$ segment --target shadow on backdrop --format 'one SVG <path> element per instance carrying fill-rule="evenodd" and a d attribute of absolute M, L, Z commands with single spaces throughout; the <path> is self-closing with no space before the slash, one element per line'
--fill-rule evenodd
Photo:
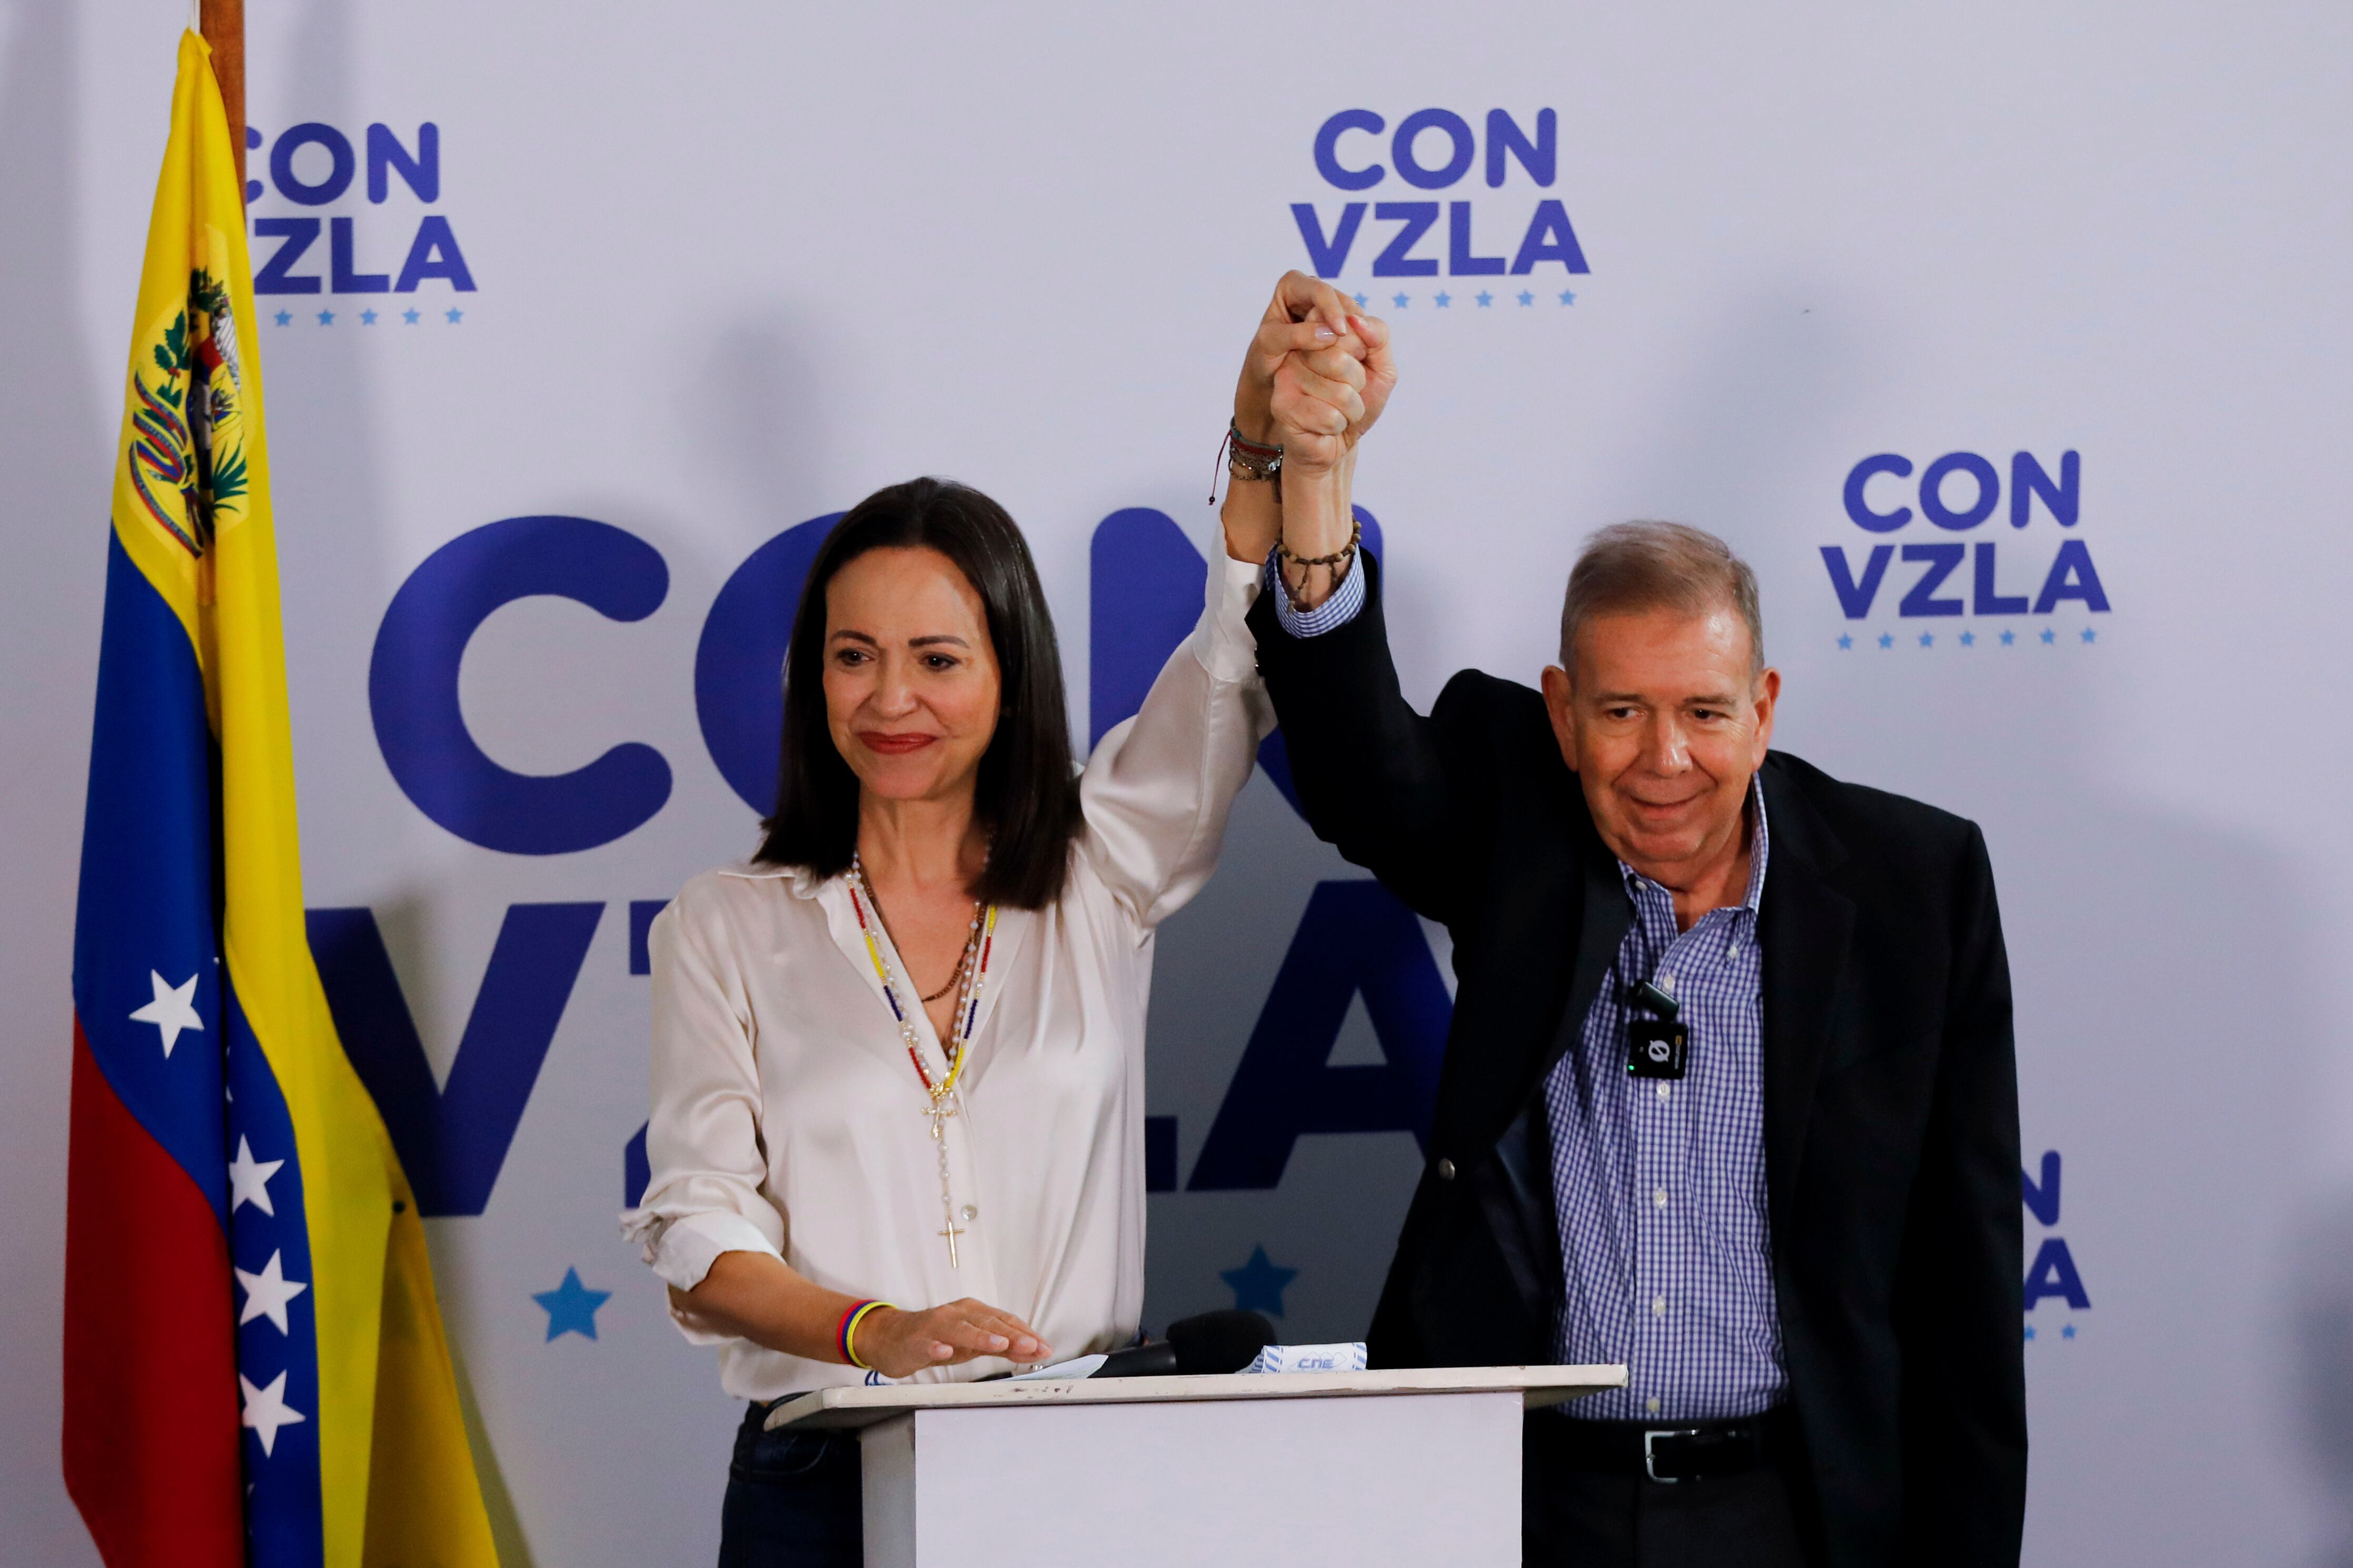
<path fill-rule="evenodd" d="M 71 1002 L 68 987 L 80 821 L 107 544 L 110 443 L 118 415 L 109 403 L 127 342 L 97 353 L 80 329 L 86 270 L 80 248 L 83 167 L 80 37 L 69 0 L 16 0 L 0 10 L 0 338 L 7 346 L 5 375 L 0 375 L 0 421 L 11 455 L 0 512 L 7 519 L 8 567 L 0 585 L 0 804 L 10 896 L 0 903 L 0 999 L 13 1021 L 0 1061 L 0 1102 L 9 1106 L 4 1169 L 16 1199 L 5 1239 L 13 1257 L 47 1261 L 62 1256 Z M 54 1266 L 12 1268 L 0 1288 L 0 1363 L 21 1415 L 0 1436 L 0 1494 L 16 1501 L 8 1520 L 8 1555 L 49 1563 L 96 1563 L 96 1553 L 64 1490 L 59 1468 L 60 1279 Z M 111 258 L 106 277 L 133 283 L 135 257 Z M 132 301 L 127 290 L 106 319 L 128 326 Z M 146 108 L 161 156 L 161 104 Z"/>
<path fill-rule="evenodd" d="M 2023 1218 L 2027 1260 L 2063 1240 L 2089 1305 L 2054 1294 L 2031 1307 L 2026 1356 L 2032 1462 L 2027 1534 L 2030 1564 L 2242 1562 L 2280 1527 L 2269 1515 L 2294 1462 L 2271 1384 L 2280 1298 L 2269 1283 L 2276 1227 L 2299 1181 L 2292 1085 L 2310 1079 L 2320 1048 L 2307 933 L 2322 928 L 2295 867 L 2247 820 L 2168 805 L 2163 746 L 2133 731 L 2133 703 L 2120 700 L 2138 639 L 2158 632 L 2125 583 L 2116 616 L 2061 617 L 2056 646 L 2024 637 L 2008 648 L 1985 634 L 2002 618 L 1978 621 L 1978 643 L 1800 657 L 1805 677 L 1784 689 L 1783 721 L 1791 750 L 1840 777 L 1906 794 L 1978 820 L 1984 828 L 1999 889 L 2015 995 L 2025 1165 L 2036 1172 L 2047 1150 L 2063 1154 L 2064 1191 Z M 1794 637 L 1832 638 L 1839 624 L 1801 603 L 1782 613 L 1784 658 Z M 2181 748 L 2200 744 L 2193 731 L 2163 738 Z"/>
<path fill-rule="evenodd" d="M 2340 1193 L 2327 1202 L 2312 1206 L 2299 1220 L 2290 1237 L 2291 1364 L 2287 1370 L 2295 1394 L 2295 1430 L 2301 1438 L 2305 1475 L 2315 1498 L 2319 1531 L 2315 1568 L 2353 1568 L 2353 1193 Z"/>

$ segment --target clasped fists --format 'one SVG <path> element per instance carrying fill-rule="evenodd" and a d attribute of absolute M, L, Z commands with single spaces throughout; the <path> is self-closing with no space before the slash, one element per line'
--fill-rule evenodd
<path fill-rule="evenodd" d="M 1242 439 L 1283 448 L 1281 489 L 1261 481 L 1229 486 L 1222 518 L 1228 553 L 1232 559 L 1253 563 L 1265 560 L 1280 541 L 1294 558 L 1311 559 L 1345 548 L 1350 529 L 1350 488 L 1355 444 L 1378 418 L 1397 381 L 1386 323 L 1355 312 L 1353 300 L 1329 284 L 1293 270 L 1282 276 L 1255 332 L 1238 383 L 1233 422 Z M 1288 574 L 1305 603 L 1314 602 L 1331 584 L 1310 585 L 1295 568 Z"/>
<path fill-rule="evenodd" d="M 926 1367 L 957 1364 L 984 1356 L 999 1356 L 1021 1364 L 1046 1362 L 1052 1351 L 1042 1337 L 1020 1320 L 969 1297 L 918 1312 L 886 1307 L 869 1313 L 854 1328 L 854 1347 L 859 1359 L 888 1378 L 902 1378 Z"/>
<path fill-rule="evenodd" d="M 1280 280 L 1246 356 L 1236 401 L 1236 422 L 1246 438 L 1283 446 L 1286 470 L 1312 472 L 1335 468 L 1380 415 L 1397 379 L 1387 326 L 1377 319 L 1356 313 L 1354 300 L 1323 280 L 1292 270 Z"/>

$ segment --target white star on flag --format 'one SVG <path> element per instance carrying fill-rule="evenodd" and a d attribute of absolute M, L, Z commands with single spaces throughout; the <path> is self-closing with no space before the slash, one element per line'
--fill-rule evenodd
<path fill-rule="evenodd" d="M 238 1379 L 245 1402 L 241 1417 L 242 1426 L 256 1430 L 268 1458 L 273 1454 L 275 1438 L 281 1426 L 304 1423 L 308 1418 L 284 1403 L 284 1393 L 288 1373 L 283 1372 L 266 1387 L 259 1387 L 240 1374 Z"/>
<path fill-rule="evenodd" d="M 239 1269 L 233 1270 L 248 1294 L 238 1320 L 239 1325 L 266 1315 L 282 1335 L 290 1332 L 287 1304 L 307 1289 L 306 1283 L 284 1279 L 282 1273 L 281 1251 L 275 1249 L 269 1260 L 258 1274 Z"/>
<path fill-rule="evenodd" d="M 253 1159 L 248 1140 L 241 1134 L 235 1160 L 227 1168 L 232 1185 L 232 1215 L 240 1205 L 250 1202 L 264 1214 L 274 1216 L 274 1208 L 267 1183 L 285 1163 L 284 1160 L 258 1162 Z"/>
<path fill-rule="evenodd" d="M 181 1033 L 189 1030 L 202 1032 L 205 1026 L 192 1002 L 199 975 L 192 975 L 182 986 L 171 986 L 159 973 L 151 971 L 153 1000 L 129 1015 L 131 1021 L 153 1024 L 160 1029 L 163 1052 L 167 1060 Z"/>

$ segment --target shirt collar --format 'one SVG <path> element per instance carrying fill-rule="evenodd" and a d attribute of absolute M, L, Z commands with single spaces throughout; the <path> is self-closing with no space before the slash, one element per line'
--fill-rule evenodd
<path fill-rule="evenodd" d="M 719 868 L 719 875 L 750 880 L 783 880 L 793 896 L 804 899 L 814 898 L 831 879 L 819 878 L 805 867 L 776 864 L 758 861 L 744 861 Z"/>
<path fill-rule="evenodd" d="M 1754 817 L 1754 832 L 1751 869 L 1743 903 L 1738 907 L 1753 916 L 1760 910 L 1769 851 L 1769 836 L 1760 773 L 1752 776 L 1750 801 Z M 1630 886 L 1650 880 L 1626 864 L 1621 858 L 1618 862 L 1622 879 Z"/>
<path fill-rule="evenodd" d="M 1743 907 L 1753 915 L 1760 910 L 1769 850 L 1769 835 L 1760 773 L 1753 775 L 1750 795 L 1755 824 L 1751 871 Z"/>

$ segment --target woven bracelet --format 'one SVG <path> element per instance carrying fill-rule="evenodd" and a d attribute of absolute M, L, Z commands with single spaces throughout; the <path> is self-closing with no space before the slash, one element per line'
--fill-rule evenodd
<path fill-rule="evenodd" d="M 1229 430 L 1221 442 L 1220 456 L 1226 458 L 1230 471 L 1235 478 L 1256 481 L 1273 480 L 1279 489 L 1284 448 L 1280 445 L 1268 445 L 1253 442 L 1241 436 L 1236 423 L 1229 418 Z M 1214 474 L 1209 500 L 1214 502 L 1216 497 Z"/>

